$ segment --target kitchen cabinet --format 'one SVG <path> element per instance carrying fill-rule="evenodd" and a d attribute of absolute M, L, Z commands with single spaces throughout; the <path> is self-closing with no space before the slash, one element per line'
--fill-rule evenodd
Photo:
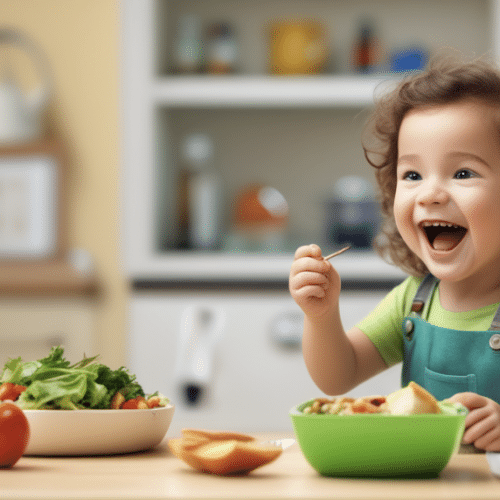
<path fill-rule="evenodd" d="M 428 0 L 416 2 L 409 0 L 317 0 L 306 2 L 295 0 L 250 1 L 234 0 L 183 1 L 177 0 L 131 0 L 122 3 L 123 39 L 124 234 L 126 271 L 131 278 L 161 277 L 169 280 L 244 279 L 284 279 L 288 272 L 289 257 L 297 244 L 322 240 L 325 198 L 331 194 L 331 186 L 341 175 L 356 174 L 372 180 L 372 173 L 364 160 L 361 148 L 361 135 L 367 108 L 372 104 L 374 92 L 383 91 L 383 83 L 395 77 L 387 74 L 359 75 L 349 71 L 348 56 L 361 19 L 373 19 L 377 34 L 388 52 L 412 43 L 422 44 L 434 54 L 439 47 L 450 47 L 470 56 L 489 55 L 496 59 L 500 53 L 498 0 Z M 180 251 L 175 249 L 176 225 L 175 210 L 180 144 L 185 136 L 194 132 L 207 132 L 214 141 L 216 165 L 225 180 L 225 235 L 230 232 L 234 197 L 247 183 L 260 182 L 277 188 L 288 201 L 290 218 L 287 244 L 275 252 L 260 253 L 238 249 L 227 252 Z M 270 20 L 286 18 L 320 18 L 327 26 L 331 62 L 322 75 L 284 77 L 269 75 L 267 70 L 268 28 Z M 211 21 L 225 20 L 235 29 L 238 50 L 237 73 L 228 75 L 172 75 L 174 47 L 180 19 L 187 13 L 195 13 L 205 26 Z"/>
<path fill-rule="evenodd" d="M 387 51 L 418 43 L 433 53 L 441 47 L 451 47 L 469 56 L 488 54 L 496 59 L 500 53 L 500 2 L 496 0 L 302 0 L 128 0 L 123 3 L 123 218 L 125 269 L 132 286 L 129 308 L 129 365 L 148 390 L 163 390 L 179 406 L 175 425 L 231 427 L 237 422 L 243 429 L 262 430 L 266 424 L 278 430 L 288 428 L 287 411 L 294 403 L 318 394 L 303 365 L 299 345 L 301 315 L 288 293 L 287 281 L 295 247 L 314 241 L 321 244 L 324 238 L 325 200 L 332 195 L 333 184 L 341 177 L 354 174 L 372 182 L 373 173 L 364 158 L 361 146 L 363 126 L 374 97 L 400 78 L 384 69 L 369 75 L 354 73 L 349 66 L 349 54 L 361 20 L 370 17 Z M 285 242 L 266 251 L 231 246 L 215 251 L 177 249 L 176 203 L 182 142 L 187 135 L 202 132 L 213 138 L 215 165 L 224 181 L 224 237 L 231 235 L 236 195 L 247 185 L 256 182 L 276 188 L 288 202 L 289 220 Z M 317 18 L 327 24 L 331 60 L 323 74 L 286 77 L 268 74 L 269 22 L 282 18 Z M 220 75 L 175 73 L 173 56 L 179 24 L 185 14 L 196 14 L 203 24 L 224 20 L 234 28 L 238 47 L 238 64 L 235 73 Z M 350 251 L 334 259 L 343 282 L 342 307 L 346 328 L 354 325 L 405 275 L 368 251 Z M 213 345 L 201 333 L 194 345 L 209 343 L 201 358 L 212 367 L 209 380 L 211 398 L 190 406 L 181 383 L 182 343 L 190 318 L 183 315 L 194 312 L 204 318 L 224 317 L 223 333 Z M 399 385 L 398 366 L 356 389 L 360 395 L 387 393 Z M 273 422 L 257 414 L 254 401 L 278 407 Z M 279 342 L 273 337 L 274 325 L 281 319 L 289 330 Z"/>

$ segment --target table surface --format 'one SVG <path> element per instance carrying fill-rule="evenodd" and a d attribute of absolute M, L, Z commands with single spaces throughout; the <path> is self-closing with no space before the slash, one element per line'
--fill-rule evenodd
<path fill-rule="evenodd" d="M 155 450 L 135 454 L 95 457 L 22 457 L 12 469 L 0 469 L 0 496 L 1 500 L 16 499 L 109 499 L 232 499 L 236 498 L 255 499 L 324 499 L 328 498 L 345 499 L 416 499 L 420 500 L 447 499 L 500 499 L 500 479 L 490 473 L 485 454 L 456 454 L 438 478 L 429 479 L 355 479 L 322 477 L 313 470 L 304 458 L 297 443 L 285 450 L 277 460 L 246 475 L 224 477 L 196 472 L 170 453 L 167 443 L 168 436 Z M 292 436 L 259 434 L 258 438 L 264 440 L 271 438 Z"/>

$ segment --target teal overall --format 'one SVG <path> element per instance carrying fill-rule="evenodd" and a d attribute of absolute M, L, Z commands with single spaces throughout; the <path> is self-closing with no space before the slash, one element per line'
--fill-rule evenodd
<path fill-rule="evenodd" d="M 465 331 L 449 329 L 432 325 L 425 321 L 421 316 L 425 303 L 429 300 L 438 280 L 429 274 L 422 282 L 413 300 L 412 312 L 402 323 L 404 343 L 402 385 L 406 386 L 410 381 L 416 382 L 440 400 L 446 399 L 459 392 L 474 392 L 500 402 L 500 306 L 488 331 Z"/>

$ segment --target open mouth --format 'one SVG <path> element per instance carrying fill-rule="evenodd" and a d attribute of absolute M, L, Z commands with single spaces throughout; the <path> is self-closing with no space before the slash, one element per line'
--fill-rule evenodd
<path fill-rule="evenodd" d="M 444 251 L 450 251 L 458 245 L 465 235 L 467 231 L 467 229 L 456 224 L 440 221 L 426 221 L 421 224 L 421 226 L 425 233 L 430 244 L 435 250 Z"/>

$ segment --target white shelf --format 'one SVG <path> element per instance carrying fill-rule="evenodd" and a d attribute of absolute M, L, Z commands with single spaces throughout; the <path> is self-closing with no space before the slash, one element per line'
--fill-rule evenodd
<path fill-rule="evenodd" d="M 270 281 L 287 281 L 293 260 L 293 254 L 282 253 L 278 254 L 243 254 L 192 252 L 185 253 L 175 252 L 168 252 L 162 255 L 158 254 L 138 264 L 137 269 L 132 269 L 132 275 L 137 279 L 191 282 L 189 281 Z M 406 276 L 399 268 L 389 265 L 374 253 L 369 251 L 356 251 L 352 250 L 335 259 L 335 266 L 343 280 L 362 281 L 366 283 L 377 281 L 391 281 L 403 280 Z"/>
<path fill-rule="evenodd" d="M 198 76 L 175 76 L 160 78 L 153 85 L 153 99 L 155 103 L 167 107 L 299 107 L 363 107 L 373 103 L 374 96 L 396 82 L 394 75 L 360 76 L 273 76 L 269 75 L 257 76 L 236 75 L 232 76 L 221 76 L 202 75 Z"/>
<path fill-rule="evenodd" d="M 123 50 L 123 228 L 124 268 L 131 279 L 188 280 L 286 280 L 293 256 L 282 254 L 211 254 L 173 251 L 159 252 L 159 243 L 169 245 L 168 236 L 175 231 L 171 222 L 175 208 L 178 143 L 188 133 L 207 129 L 221 145 L 220 166 L 222 172 L 232 172 L 230 197 L 252 176 L 289 193 L 289 202 L 303 217 L 294 216 L 294 234 L 320 234 L 320 223 L 308 225 L 304 221 L 320 221 L 323 216 L 319 202 L 324 185 L 342 175 L 364 175 L 360 144 L 363 113 L 358 112 L 372 104 L 375 97 L 399 80 L 402 76 L 391 74 L 365 75 L 334 74 L 315 76 L 273 76 L 265 74 L 267 49 L 261 30 L 267 20 L 302 12 L 325 19 L 333 36 L 333 54 L 340 57 L 334 67 L 343 72 L 347 66 L 343 62 L 361 14 L 373 15 L 387 49 L 398 48 L 413 40 L 425 42 L 431 51 L 441 47 L 453 47 L 467 56 L 488 54 L 497 60 L 500 53 L 500 0 L 421 1 L 323 0 L 309 3 L 298 0 L 260 2 L 207 0 L 198 2 L 179 0 L 127 0 L 122 2 Z M 207 22 L 217 18 L 226 19 L 237 27 L 241 37 L 241 73 L 227 76 L 203 75 L 168 75 L 162 72 L 173 65 L 171 60 L 176 23 L 180 15 L 192 11 Z M 363 256 L 348 252 L 349 256 L 334 262 L 343 277 L 372 279 L 388 278 L 400 272 L 375 257 Z M 276 141 L 272 135 L 262 144 L 266 131 L 278 132 L 284 123 L 287 127 Z M 283 169 L 285 182 L 281 183 L 279 169 Z M 307 165 L 313 165 L 315 169 L 309 176 Z M 450 3 L 457 6 L 450 17 Z M 298 172 L 305 173 L 301 178 L 293 176 Z"/>

